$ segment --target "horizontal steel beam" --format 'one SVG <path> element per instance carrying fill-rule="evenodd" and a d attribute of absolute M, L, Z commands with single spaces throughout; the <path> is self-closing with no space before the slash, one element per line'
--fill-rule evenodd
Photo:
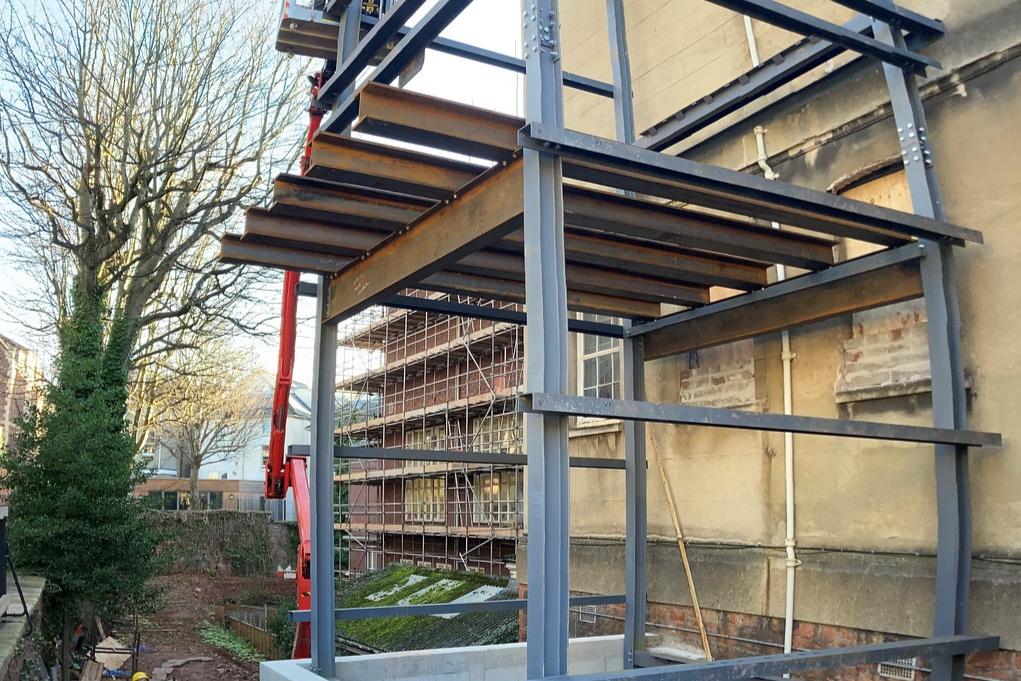
<path fill-rule="evenodd" d="M 747 174 L 659 153 L 589 135 L 532 123 L 519 133 L 519 142 L 523 147 L 555 153 L 563 157 L 565 177 L 696 204 L 709 208 L 747 215 L 835 235 L 888 245 L 898 245 L 913 238 L 982 243 L 982 233 L 920 216 L 893 210 Z"/>
<path fill-rule="evenodd" d="M 521 455 L 492 452 L 432 450 L 419 450 L 398 448 L 350 447 L 338 446 L 334 450 L 334 458 L 347 459 L 398 460 L 411 461 L 436 461 L 448 463 L 465 463 L 524 466 L 527 462 L 527 456 Z M 570 467 L 615 470 L 624 470 L 626 461 L 619 459 L 608 459 L 589 457 L 570 457 Z M 293 445 L 288 448 L 288 454 L 300 456 L 307 455 L 309 445 Z"/>
<path fill-rule="evenodd" d="M 568 192 L 566 209 L 578 222 L 591 228 L 571 228 L 565 238 L 565 258 L 572 263 L 637 272 L 672 281 L 747 290 L 767 285 L 766 264 L 776 261 L 814 269 L 832 263 L 832 244 L 746 224 L 721 221 L 691 219 L 683 212 L 638 202 L 623 204 L 613 195 L 585 190 Z M 322 227 L 370 229 L 382 233 L 399 230 L 436 204 L 367 190 L 345 187 L 319 180 L 287 175 L 276 178 L 274 186 L 274 203 L 269 214 L 282 220 L 306 220 L 322 223 Z M 627 243 L 591 231 L 602 232 L 602 224 L 611 218 L 636 221 L 635 234 L 661 240 L 655 245 L 633 239 Z M 726 251 L 728 242 L 741 255 L 757 255 L 764 260 L 754 263 L 692 250 L 699 245 Z M 494 249 L 523 255 L 523 236 L 519 229 L 494 245 Z M 713 233 L 718 245 L 700 236 L 707 221 L 718 229 Z M 680 249 L 666 241 L 689 245 Z M 359 202 L 360 192 L 365 192 L 365 202 Z M 339 241 L 341 237 L 321 236 Z"/>
<path fill-rule="evenodd" d="M 280 245 L 261 243 L 235 235 L 228 234 L 221 237 L 221 261 L 333 276 L 352 261 L 350 257 L 336 256 Z M 415 286 L 421 289 L 476 298 L 485 298 L 520 303 L 524 303 L 524 284 L 517 281 L 446 271 L 434 273 L 418 281 Z M 574 311 L 602 314 L 636 320 L 654 319 L 661 315 L 660 304 L 617 296 L 573 290 L 567 290 L 568 308 Z M 386 304 L 384 299 L 378 304 Z"/>
<path fill-rule="evenodd" d="M 395 234 L 331 279 L 327 321 L 339 321 L 387 298 L 456 262 L 467 255 L 483 248 L 519 227 L 523 204 L 522 162 L 518 158 L 505 167 L 497 166 L 463 189 L 447 204 L 439 205 L 409 225 L 404 232 Z"/>
<path fill-rule="evenodd" d="M 524 124 L 524 119 L 376 83 L 367 83 L 358 94 L 358 120 L 354 129 L 358 132 L 418 145 L 494 160 L 505 159 L 517 145 L 517 132 Z"/>
<path fill-rule="evenodd" d="M 832 0 L 838 4 L 844 6 L 881 21 L 907 32 L 919 33 L 931 39 L 939 38 L 946 34 L 945 24 L 939 21 L 898 6 L 892 2 L 888 3 L 871 0 Z"/>
<path fill-rule="evenodd" d="M 488 306 L 459 303 L 447 300 L 439 300 L 409 296 L 397 295 L 387 299 L 383 304 L 388 307 L 437 313 L 491 321 L 512 323 L 524 326 L 527 322 L 526 313 L 515 310 L 504 309 Z M 568 319 L 568 328 L 570 332 L 599 336 L 618 338 L 624 338 L 624 330 L 621 326 L 575 319 Z"/>
<path fill-rule="evenodd" d="M 426 278 L 417 287 L 422 289 L 460 295 L 519 303 L 525 303 L 524 283 L 517 281 L 452 272 L 440 272 Z M 615 296 L 567 289 L 567 309 L 574 311 L 595 313 L 635 320 L 645 320 L 658 318 L 661 314 L 661 304 L 631 299 L 621 296 Z"/>
<path fill-rule="evenodd" d="M 814 36 L 880 61 L 923 76 L 927 67 L 941 68 L 939 62 L 905 49 L 900 49 L 848 29 L 771 0 L 708 0 L 714 4 L 803 36 Z"/>
<path fill-rule="evenodd" d="M 310 167 L 307 175 L 316 179 L 436 200 L 446 200 L 454 192 L 467 184 L 484 171 L 485 167 L 441 158 L 436 156 L 345 137 L 320 133 L 313 142 Z"/>
<path fill-rule="evenodd" d="M 340 219 L 346 224 L 375 229 L 393 231 L 402 228 L 435 205 L 435 200 L 399 196 L 361 186 L 357 187 L 346 186 L 308 176 L 281 175 L 274 179 L 272 212 L 329 221 Z M 363 165 L 360 170 L 366 172 Z"/>
<path fill-rule="evenodd" d="M 898 659 L 939 655 L 962 655 L 999 649 L 999 636 L 967 636 L 963 635 L 882 643 L 856 647 L 816 650 L 765 656 L 676 665 L 574 676 L 546 677 L 551 681 L 737 681 L 766 678 L 783 674 L 878 663 Z"/>
<path fill-rule="evenodd" d="M 338 608 L 335 612 L 336 620 L 353 620 L 392 617 L 414 616 L 527 610 L 527 599 L 508 599 L 468 603 L 423 604 L 400 606 L 384 606 L 349 608 Z M 579 596 L 570 598 L 570 605 L 576 607 L 599 605 L 618 605 L 624 603 L 624 596 Z M 309 611 L 305 610 L 288 611 L 291 622 L 303 622 L 310 621 Z"/>
<path fill-rule="evenodd" d="M 696 310 L 681 312 L 632 327 L 630 336 L 645 336 L 645 359 L 651 360 L 815 323 L 839 316 L 921 297 L 923 293 L 918 261 L 925 253 L 923 244 L 912 244 L 847 262 L 822 271 L 793 278 L 751 293 L 735 296 Z"/>
<path fill-rule="evenodd" d="M 945 444 L 977 447 L 1001 445 L 1001 434 L 812 417 L 691 406 L 687 405 L 616 400 L 544 393 L 536 393 L 519 396 L 519 412 L 557 414 L 568 416 L 590 416 L 594 417 L 772 432 L 789 432 L 801 434 L 934 444 Z"/>
<path fill-rule="evenodd" d="M 525 61 L 521 59 L 464 43 L 440 37 L 436 37 L 428 47 L 432 50 L 522 74 L 525 74 Z M 573 89 L 609 98 L 613 97 L 613 85 L 590 78 L 565 72 L 563 75 L 564 85 Z M 363 16 L 361 24 L 371 26 L 379 20 L 373 17 Z M 410 29 L 402 28 L 397 35 L 403 37 Z"/>
<path fill-rule="evenodd" d="M 680 209 L 588 189 L 564 186 L 564 220 L 570 229 L 581 228 L 625 238 L 641 239 L 702 252 L 752 260 L 762 263 L 779 263 L 812 270 L 833 264 L 833 241 L 755 225 L 748 222 L 720 217 L 688 209 Z"/>

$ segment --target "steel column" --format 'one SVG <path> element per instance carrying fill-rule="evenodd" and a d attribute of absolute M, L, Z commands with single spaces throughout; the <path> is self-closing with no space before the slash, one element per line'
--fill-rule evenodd
<path fill-rule="evenodd" d="M 569 554 L 569 482 L 568 417 L 560 414 L 531 414 L 526 417 L 526 454 L 528 459 L 527 532 L 528 560 L 527 679 L 536 679 L 567 674 L 569 598 L 568 570 Z M 540 386 L 556 395 L 568 391 L 567 316 L 563 213 L 562 166 L 559 157 L 540 151 L 524 151 L 524 232 L 526 305 L 528 328 L 526 359 L 526 386 Z M 564 125 L 562 69 L 560 55 L 558 0 L 537 0 L 523 12 L 523 45 L 526 62 L 526 120 L 560 128 Z"/>
<path fill-rule="evenodd" d="M 935 467 L 938 527 L 937 542 L 937 566 L 934 613 L 934 637 L 966 633 L 971 563 L 971 509 L 967 446 L 942 445 L 935 446 Z M 966 392 L 961 345 L 960 320 L 954 273 L 954 255 L 952 245 L 926 241 L 927 256 L 921 261 L 921 274 L 926 307 L 933 407 L 933 425 L 939 428 L 967 430 Z M 884 66 L 914 211 L 918 214 L 942 220 L 947 218 L 929 141 L 924 109 L 914 76 Z M 965 656 L 934 655 L 932 661 L 932 681 L 962 681 Z M 877 20 L 874 25 L 876 38 L 895 46 L 904 44 L 902 33 Z"/>
<path fill-rule="evenodd" d="M 646 547 L 647 525 L 645 443 L 645 423 L 638 421 L 625 421 L 623 434 L 626 465 L 625 600 L 625 620 L 623 658 L 624 669 L 633 669 L 635 652 L 644 650 L 646 611 Z M 635 142 L 635 129 L 632 84 L 623 0 L 606 0 L 607 24 L 614 89 L 614 103 L 617 140 L 628 144 Z M 644 400 L 644 375 L 643 338 L 626 337 L 623 341 L 622 375 L 622 395 L 625 400 Z M 624 328 L 630 330 L 630 321 L 624 321 Z"/>
<path fill-rule="evenodd" d="M 331 680 L 335 675 L 336 640 L 336 623 L 331 613 L 335 608 L 335 561 L 333 516 L 334 490 L 334 454 L 336 356 L 338 344 L 338 327 L 324 322 L 329 300 L 325 277 L 319 276 L 316 300 L 316 323 L 314 337 L 314 362 L 310 432 L 311 448 L 309 466 L 310 474 L 309 489 L 311 546 L 311 597 L 310 601 L 311 635 L 311 671 Z M 356 48 L 362 3 L 353 1 L 344 11 L 338 32 L 338 61 L 344 61 Z"/>
<path fill-rule="evenodd" d="M 645 632 L 647 589 L 647 483 L 646 454 L 646 425 L 643 421 L 629 420 L 624 422 L 626 510 L 625 553 L 626 558 L 625 581 L 624 669 L 634 668 L 635 651 L 645 651 Z M 643 337 L 629 337 L 623 341 L 623 376 L 622 395 L 624 400 L 644 401 L 645 387 Z"/>
<path fill-rule="evenodd" d="M 325 281 L 321 276 L 317 298 L 317 320 L 314 344 L 315 370 L 313 374 L 310 473 L 310 526 L 312 538 L 311 583 L 311 604 L 312 670 L 325 678 L 333 678 L 335 671 L 335 649 L 336 625 L 331 613 L 335 606 L 334 539 L 333 531 L 334 465 L 333 449 L 335 420 L 336 355 L 338 343 L 338 326 L 324 322 L 327 306 Z"/>

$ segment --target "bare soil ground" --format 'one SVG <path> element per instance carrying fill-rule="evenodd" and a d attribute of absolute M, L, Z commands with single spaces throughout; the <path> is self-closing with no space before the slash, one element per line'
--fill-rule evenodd
<path fill-rule="evenodd" d="M 157 577 L 157 584 L 165 590 L 162 607 L 157 613 L 147 616 L 141 626 L 141 645 L 149 651 L 140 654 L 139 669 L 149 673 L 169 660 L 208 656 L 213 661 L 191 662 L 176 669 L 171 677 L 176 681 L 253 681 L 258 679 L 258 663 L 239 660 L 228 652 L 205 643 L 201 638 L 198 627 L 203 620 L 212 621 L 216 606 L 242 599 L 249 601 L 261 594 L 293 597 L 296 583 L 273 577 L 243 577 L 189 573 L 179 573 Z"/>

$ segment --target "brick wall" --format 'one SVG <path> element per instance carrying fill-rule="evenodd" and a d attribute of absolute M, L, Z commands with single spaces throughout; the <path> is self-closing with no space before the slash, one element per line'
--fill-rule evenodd
<path fill-rule="evenodd" d="M 784 633 L 783 619 L 705 609 L 702 613 L 714 659 L 730 659 L 782 653 Z M 700 652 L 702 647 L 694 611 L 691 607 L 649 603 L 647 634 L 652 634 L 648 641 L 650 647 L 662 646 Z M 816 623 L 795 621 L 792 644 L 795 650 L 814 650 L 858 646 L 906 639 L 902 636 Z M 1021 681 L 1021 653 L 1004 650 L 970 655 L 966 662 L 965 675 L 976 680 Z M 568 632 L 572 638 L 623 634 L 624 605 L 597 606 L 595 623 L 581 622 L 581 613 L 572 608 Z M 832 681 L 881 681 L 876 664 L 871 664 L 799 674 L 799 678 Z M 928 681 L 931 661 L 927 659 L 917 659 L 915 681 Z M 520 640 L 526 640 L 527 631 L 524 613 L 519 616 Z M 521 599 L 527 596 L 527 586 L 521 584 L 519 591 Z"/>

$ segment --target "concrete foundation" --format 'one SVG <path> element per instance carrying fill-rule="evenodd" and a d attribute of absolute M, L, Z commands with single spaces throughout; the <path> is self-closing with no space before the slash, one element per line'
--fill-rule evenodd
<path fill-rule="evenodd" d="M 379 681 L 524 681 L 526 677 L 526 643 L 516 643 L 503 645 L 421 651 L 412 651 L 375 655 L 340 657 L 336 659 L 336 681 L 348 681 L 371 679 Z M 579 675 L 622 670 L 623 636 L 600 636 L 570 640 L 568 670 L 571 675 Z M 262 663 L 260 669 L 260 681 L 323 681 L 321 677 L 309 671 L 309 660 L 282 660 Z"/>

